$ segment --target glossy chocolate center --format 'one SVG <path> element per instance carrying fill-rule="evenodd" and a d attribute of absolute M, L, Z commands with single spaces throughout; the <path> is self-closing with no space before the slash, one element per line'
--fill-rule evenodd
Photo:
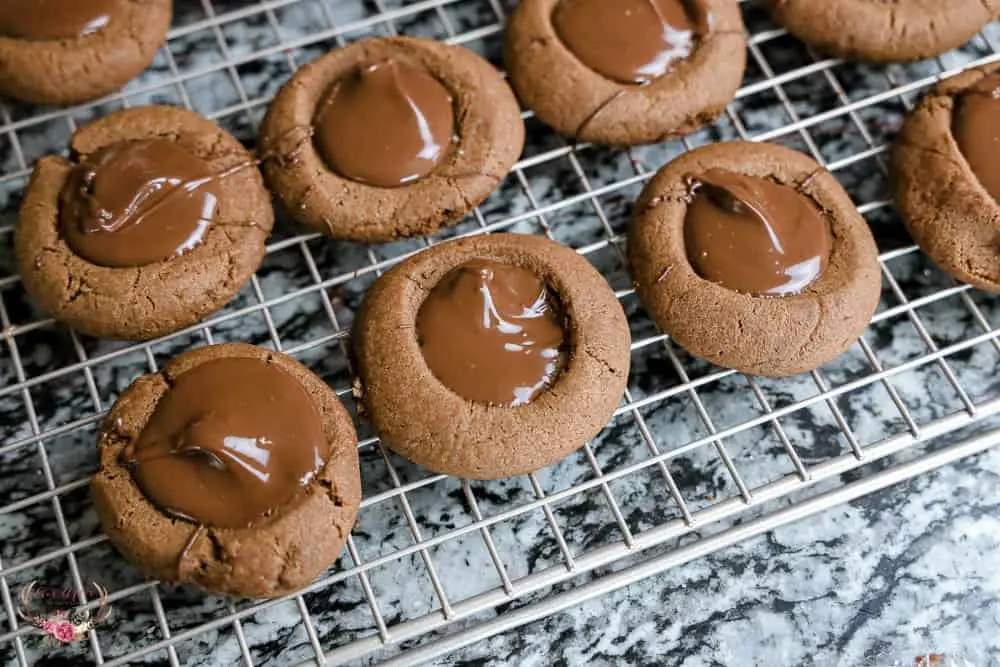
<path fill-rule="evenodd" d="M 322 422 L 311 396 L 297 379 L 275 365 L 251 358 L 224 358 L 205 362 L 181 374 L 160 401 L 137 441 L 125 449 L 124 462 L 131 467 L 135 480 L 148 499 L 169 515 L 219 528 L 249 527 L 279 510 L 300 492 L 324 463 L 330 451 Z"/>
<path fill-rule="evenodd" d="M 986 76 L 959 97 L 953 123 L 953 133 L 960 149 L 971 168 L 983 186 L 996 200 L 1000 202 L 1000 72 Z"/>
<path fill-rule="evenodd" d="M 657 79 L 672 70 L 677 62 L 690 56 L 697 40 L 703 32 L 696 17 L 688 8 L 689 3 L 683 0 L 560 0 L 553 14 L 553 24 L 560 39 L 587 67 L 613 80 L 628 84 L 642 84 Z"/>
<path fill-rule="evenodd" d="M 442 383 L 467 400 L 491 405 L 512 406 L 526 404 L 553 382 L 561 367 L 561 354 L 566 338 L 561 315 L 554 297 L 541 279 L 529 270 L 488 260 L 473 260 L 449 272 L 429 294 L 419 311 L 416 324 L 418 340 L 429 368 Z"/>
<path fill-rule="evenodd" d="M 453 140 L 455 121 L 452 97 L 442 83 L 425 71 L 394 60 L 389 60 L 363 67 L 334 84 L 332 91 L 321 104 L 316 115 L 314 139 L 321 154 L 332 169 L 346 178 L 381 187 L 396 187 L 421 179 L 436 168 Z"/>
<path fill-rule="evenodd" d="M 220 194 L 218 179 L 205 161 L 174 142 L 162 139 L 117 142 L 93 154 L 72 168 L 62 192 L 60 218 L 63 235 L 70 247 L 80 256 L 95 264 L 111 267 L 135 267 L 167 260 L 195 247 L 202 239 L 215 214 Z"/>
<path fill-rule="evenodd" d="M 74 39 L 98 32 L 118 17 L 123 9 L 121 0 L 0 0 L 0 35 L 34 41 Z"/>
<path fill-rule="evenodd" d="M 798 293 L 821 276 L 827 265 L 831 248 L 831 237 L 828 225 L 820 209 L 808 198 L 792 187 L 778 184 L 767 179 L 739 174 L 719 169 L 711 169 L 698 177 L 694 198 L 688 209 L 685 221 L 685 239 L 689 261 L 696 272 L 705 279 L 736 291 L 749 294 L 778 296 Z"/>

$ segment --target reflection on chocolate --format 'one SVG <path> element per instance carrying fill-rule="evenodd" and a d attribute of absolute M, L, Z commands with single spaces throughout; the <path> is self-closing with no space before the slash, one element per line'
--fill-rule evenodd
<path fill-rule="evenodd" d="M 181 374 L 162 398 L 136 442 L 125 448 L 124 460 L 132 469 L 136 482 L 149 500 L 169 515 L 220 528 L 245 528 L 274 513 L 294 498 L 319 470 L 329 453 L 322 422 L 312 398 L 296 378 L 272 364 L 255 359 L 230 357 L 205 362 Z"/>
<path fill-rule="evenodd" d="M 711 169 L 696 178 L 696 193 L 685 218 L 685 239 L 689 261 L 700 277 L 736 291 L 756 295 L 788 295 L 800 292 L 822 275 L 830 256 L 831 238 L 828 224 L 819 208 L 808 198 L 792 187 L 775 183 L 767 179 L 739 174 L 719 169 Z"/>
<path fill-rule="evenodd" d="M 425 359 L 432 373 L 446 386 L 467 400 L 491 405 L 512 406 L 526 404 L 553 382 L 561 367 L 561 351 L 566 337 L 558 308 L 544 282 L 528 270 L 488 260 L 473 260 L 449 272 L 426 298 L 417 315 L 417 335 Z"/>
<path fill-rule="evenodd" d="M 331 92 L 319 108 L 315 120 L 315 141 L 319 151 L 332 169 L 347 178 L 381 187 L 396 187 L 418 180 L 434 170 L 446 152 L 453 139 L 455 121 L 452 97 L 442 83 L 425 71 L 394 60 L 390 60 L 366 66 L 335 83 Z"/>
<path fill-rule="evenodd" d="M 688 8 L 689 0 L 561 0 L 554 11 L 553 24 L 560 39 L 587 67 L 611 79 L 628 84 L 643 84 L 658 78 L 671 71 L 676 63 L 690 55 L 699 37 L 705 32 L 698 19 Z"/>
<path fill-rule="evenodd" d="M 983 186 L 996 200 L 1000 202 L 1000 73 L 995 73 L 986 76 L 975 85 L 964 92 L 958 100 L 953 123 L 953 133 L 960 149 L 975 174 Z"/>
<path fill-rule="evenodd" d="M 73 39 L 94 33 L 106 27 L 123 9 L 121 0 L 0 0 L 0 35 L 34 41 Z"/>
<path fill-rule="evenodd" d="M 72 169 L 62 193 L 60 218 L 63 235 L 73 251 L 94 264 L 111 267 L 141 266 L 167 260 L 195 247 L 202 239 L 215 214 L 219 195 L 218 177 L 212 173 L 207 163 L 176 143 L 163 139 L 118 142 L 100 150 Z"/>

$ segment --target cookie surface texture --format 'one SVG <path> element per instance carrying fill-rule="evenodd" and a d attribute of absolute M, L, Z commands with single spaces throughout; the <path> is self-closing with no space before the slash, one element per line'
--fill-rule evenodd
<path fill-rule="evenodd" d="M 993 65 L 965 72 L 942 82 L 927 95 L 908 117 L 895 143 L 892 162 L 895 200 L 907 229 L 918 245 L 941 269 L 958 280 L 992 292 L 1000 292 L 1000 205 L 974 171 L 957 142 L 953 129 L 960 101 L 965 94 L 993 95 L 987 91 L 975 93 L 971 90 L 989 81 L 997 82 L 1000 66 Z M 987 137 L 971 139 L 995 155 L 996 138 Z"/>
<path fill-rule="evenodd" d="M 172 0 L 105 0 L 101 5 L 107 5 L 109 19 L 106 25 L 92 32 L 68 38 L 48 38 L 28 39 L 16 34 L 4 34 L 4 24 L 0 19 L 0 95 L 35 104 L 68 105 L 92 100 L 116 91 L 147 68 L 153 61 L 158 48 L 164 43 L 171 24 Z M 26 11 L 61 11 L 58 5 L 82 0 L 46 0 Z M 30 0 L 17 0 L 16 4 L 27 4 Z M 15 8 L 7 11 L 16 12 L 26 10 Z"/>
<path fill-rule="evenodd" d="M 746 59 L 746 45 L 738 1 L 730 0 L 696 0 L 678 3 L 693 12 L 692 22 L 704 25 L 704 32 L 696 37 L 687 56 L 676 61 L 668 71 L 639 85 L 611 78 L 587 65 L 560 36 L 554 23 L 554 17 L 561 4 L 573 0 L 523 0 L 512 14 L 507 29 L 505 61 L 513 87 L 524 105 L 535 112 L 538 118 L 565 136 L 595 143 L 622 146 L 654 143 L 689 133 L 713 121 L 733 98 L 742 80 Z"/>
<path fill-rule="evenodd" d="M 838 181 L 811 159 L 795 151 L 777 145 L 734 142 L 708 145 L 685 154 L 661 168 L 640 196 L 629 236 L 628 254 L 632 276 L 639 295 L 654 322 L 685 349 L 717 365 L 756 375 L 788 376 L 814 369 L 842 354 L 863 333 L 879 301 L 881 280 L 876 246 L 867 225 Z M 827 222 L 831 240 L 828 260 L 821 275 L 798 292 L 779 296 L 761 296 L 741 292 L 702 278 L 692 266 L 685 240 L 685 224 L 692 199 L 691 182 L 713 169 L 765 179 L 790 187 L 811 201 Z M 742 262 L 738 249 L 732 258 Z"/>
<path fill-rule="evenodd" d="M 110 114 L 79 129 L 71 140 L 72 163 L 54 155 L 38 159 L 24 197 L 15 234 L 16 254 L 24 287 L 33 300 L 52 317 L 82 332 L 101 338 L 147 340 L 188 327 L 231 300 L 259 266 L 265 251 L 265 241 L 273 225 L 273 206 L 253 157 L 234 137 L 195 112 L 169 107 L 144 107 Z M 60 201 L 75 165 L 119 143 L 164 139 L 198 158 L 211 171 L 217 196 L 213 216 L 197 244 L 178 256 L 140 266 L 110 266 L 96 264 L 77 253 L 64 235 Z"/>
<path fill-rule="evenodd" d="M 471 479 L 494 479 L 526 473 L 557 462 L 584 444 L 604 427 L 619 404 L 626 385 L 630 358 L 630 335 L 623 310 L 604 278 L 573 250 L 546 239 L 524 235 L 498 234 L 447 242 L 413 256 L 383 275 L 370 289 L 353 331 L 361 396 L 368 416 L 383 441 L 399 454 L 431 470 Z M 528 403 L 511 407 L 468 401 L 441 382 L 429 369 L 416 333 L 415 320 L 429 294 L 455 268 L 480 259 L 527 269 L 545 282 L 561 303 L 568 340 L 565 365 L 555 380 Z"/>
<path fill-rule="evenodd" d="M 948 2 L 933 0 L 771 0 L 771 10 L 775 20 L 804 42 L 826 53 L 852 60 L 875 62 L 902 62 L 928 58 L 964 44 L 1000 13 L 1000 0 L 952 0 Z"/>
<path fill-rule="evenodd" d="M 104 530 L 121 555 L 143 571 L 159 580 L 192 584 L 214 593 L 255 598 L 270 598 L 285 595 L 309 584 L 333 563 L 341 551 L 355 519 L 361 496 L 356 434 L 350 417 L 333 390 L 306 368 L 286 355 L 244 344 L 224 344 L 202 348 L 177 356 L 158 373 L 140 377 L 121 395 L 105 419 L 98 439 L 100 466 L 92 481 L 93 498 Z M 329 450 L 326 460 L 297 497 L 264 522 L 241 528 L 218 528 L 167 515 L 144 494 L 123 458 L 126 449 L 140 438 L 148 422 L 177 379 L 203 364 L 234 359 L 256 360 L 276 367 L 301 384 L 319 416 Z"/>
<path fill-rule="evenodd" d="M 372 242 L 429 234 L 462 218 L 495 190 L 519 157 L 524 143 L 524 128 L 517 101 L 498 71 L 480 56 L 464 48 L 420 38 L 394 37 L 366 39 L 332 51 L 301 68 L 282 88 L 269 107 L 260 132 L 260 151 L 266 158 L 263 169 L 269 185 L 291 216 L 311 229 L 339 239 Z M 452 98 L 455 138 L 444 150 L 436 167 L 425 176 L 395 187 L 386 187 L 348 178 L 334 170 L 320 151 L 314 126 L 319 112 L 334 87 L 357 72 L 389 61 L 426 73 L 442 84 Z"/>

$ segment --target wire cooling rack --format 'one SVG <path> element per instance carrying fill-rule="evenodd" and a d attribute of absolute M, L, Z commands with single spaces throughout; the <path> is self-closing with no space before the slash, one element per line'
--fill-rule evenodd
<path fill-rule="evenodd" d="M 1000 441 L 1000 385 L 995 372 L 1000 354 L 1000 300 L 949 280 L 912 247 L 888 198 L 885 162 L 888 144 L 917 96 L 941 76 L 997 59 L 997 25 L 991 25 L 965 47 L 929 62 L 877 69 L 817 56 L 772 24 L 756 3 L 742 3 L 750 38 L 748 71 L 737 98 L 716 124 L 681 141 L 627 151 L 566 143 L 524 112 L 529 144 L 499 191 L 455 228 L 428 239 L 369 247 L 322 240 L 281 219 L 261 270 L 231 304 L 196 327 L 139 345 L 92 340 L 66 330 L 30 307 L 11 260 L 11 234 L 31 163 L 42 154 L 63 151 L 74 128 L 113 109 L 152 103 L 183 105 L 211 117 L 252 146 L 260 118 L 275 91 L 297 67 L 331 48 L 366 36 L 402 33 L 439 38 L 474 49 L 498 63 L 508 0 L 341 1 L 337 0 L 178 1 L 174 27 L 153 68 L 119 95 L 64 111 L 0 104 L 0 533 L 0 663 L 282 664 L 396 661 L 408 665 L 545 616 L 674 565 L 986 448 Z M 408 254 L 446 238 L 502 230 L 545 235 L 575 248 L 606 275 L 630 317 L 633 372 L 622 405 L 601 436 L 559 465 L 526 477 L 481 484 L 430 474 L 382 449 L 363 423 L 360 427 L 364 497 L 358 523 L 339 562 L 302 594 L 267 603 L 223 599 L 146 580 L 113 551 L 99 529 L 86 486 L 96 466 L 95 433 L 100 417 L 129 382 L 181 351 L 209 343 L 238 340 L 269 346 L 293 355 L 326 379 L 353 409 L 347 360 L 348 331 L 365 290 L 379 273 Z M 632 291 L 621 254 L 633 199 L 659 165 L 698 144 L 736 138 L 781 142 L 810 154 L 838 176 L 870 223 L 881 250 L 883 298 L 869 330 L 841 359 L 813 373 L 785 380 L 745 377 L 690 357 L 652 327 Z M 116 615 L 82 642 L 53 648 L 15 616 L 16 592 L 31 580 L 69 589 L 94 607 L 91 580 L 107 586 Z"/>

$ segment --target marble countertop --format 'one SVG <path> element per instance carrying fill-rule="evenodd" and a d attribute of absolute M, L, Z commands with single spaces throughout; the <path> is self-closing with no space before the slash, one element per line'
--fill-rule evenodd
<path fill-rule="evenodd" d="M 638 537 L 682 515 L 658 465 L 597 484 L 594 466 L 611 477 L 664 451 L 677 450 L 666 465 L 691 513 L 707 512 L 740 497 L 739 486 L 707 434 L 733 428 L 721 443 L 747 490 L 762 489 L 796 473 L 781 434 L 807 469 L 897 438 L 954 416 L 1000 397 L 1000 345 L 976 338 L 1000 326 L 1000 298 L 960 288 L 915 251 L 890 204 L 882 150 L 929 77 L 994 56 L 1000 25 L 936 62 L 880 68 L 818 60 L 792 38 L 778 34 L 755 1 L 742 4 L 754 41 L 743 94 L 719 122 L 687 139 L 626 152 L 586 146 L 572 148 L 529 116 L 525 164 L 474 215 L 438 238 L 490 228 L 549 235 L 582 251 L 621 293 L 636 342 L 627 398 L 640 407 L 619 416 L 583 451 L 531 478 L 469 484 L 434 476 L 367 442 L 360 451 L 366 500 L 349 551 L 330 569 L 328 584 L 294 599 L 262 606 L 170 586 L 151 587 L 102 537 L 85 483 L 97 464 L 93 443 L 97 418 L 135 377 L 183 350 L 209 342 L 242 341 L 286 349 L 349 398 L 350 374 L 337 331 L 348 328 L 378 263 L 422 247 L 416 240 L 368 247 L 309 238 L 282 216 L 256 282 L 199 331 L 140 347 L 73 337 L 32 308 L 15 276 L 9 239 L 31 161 L 44 154 L 64 151 L 71 128 L 122 105 L 184 104 L 212 117 L 249 145 L 268 100 L 296 67 L 346 40 L 395 31 L 455 40 L 500 64 L 501 26 L 497 12 L 510 12 L 513 0 L 376 1 L 272 0 L 258 4 L 237 0 L 178 1 L 173 38 L 148 73 L 128 87 L 123 98 L 60 113 L 10 106 L 0 109 L 0 296 L 8 326 L 0 355 L 0 577 L 0 665 L 78 665 L 95 660 L 89 642 L 55 647 L 14 626 L 5 596 L 34 579 L 50 583 L 98 580 L 112 592 L 116 620 L 97 629 L 102 659 L 154 665 L 291 665 L 377 637 L 379 618 L 392 633 L 409 621 L 441 613 L 442 593 L 453 605 L 500 590 L 503 582 L 474 523 L 481 514 L 508 578 L 516 583 L 623 541 L 621 524 Z M 959 665 L 1000 665 L 1000 450 L 992 450 L 713 554 L 561 613 L 465 648 L 439 664 L 888 665 L 912 665 L 920 653 L 946 653 Z M 867 217 L 884 257 L 886 277 L 878 319 L 848 353 L 813 377 L 752 381 L 692 358 L 657 333 L 634 296 L 619 252 L 634 198 L 647 175 L 689 146 L 743 137 L 779 141 L 827 162 Z M 650 550 L 659 553 L 769 509 L 754 507 Z M 830 489 L 916 455 L 916 449 L 823 482 Z M 458 622 L 464 628 L 549 594 L 543 590 Z M 761 398 L 782 415 L 773 423 L 740 428 L 761 415 Z M 547 511 L 532 505 L 541 493 L 560 496 Z M 354 662 L 368 665 L 397 653 L 392 647 Z M 1000 427 L 995 419 L 972 424 L 963 435 Z M 358 561 L 375 564 L 361 576 L 344 576 Z M 876 364 L 891 374 L 885 382 L 868 382 Z M 838 393 L 828 401 L 814 400 L 823 385 Z M 559 585 L 564 589 L 600 575 L 601 570 Z M 948 350 L 943 362 L 924 363 L 934 350 Z M 240 624 L 204 625 L 235 614 Z M 803 490 L 781 500 L 777 506 L 806 497 Z M 903 96 L 882 94 L 913 83 Z M 935 440 L 919 451 L 946 446 Z"/>
<path fill-rule="evenodd" d="M 994 449 L 668 571 L 539 622 L 480 642 L 439 661 L 443 665 L 672 665 L 688 667 L 715 665 L 804 665 L 858 667 L 913 667 L 920 656 L 942 655 L 941 667 L 981 667 L 1000 663 L 1000 452 Z"/>

